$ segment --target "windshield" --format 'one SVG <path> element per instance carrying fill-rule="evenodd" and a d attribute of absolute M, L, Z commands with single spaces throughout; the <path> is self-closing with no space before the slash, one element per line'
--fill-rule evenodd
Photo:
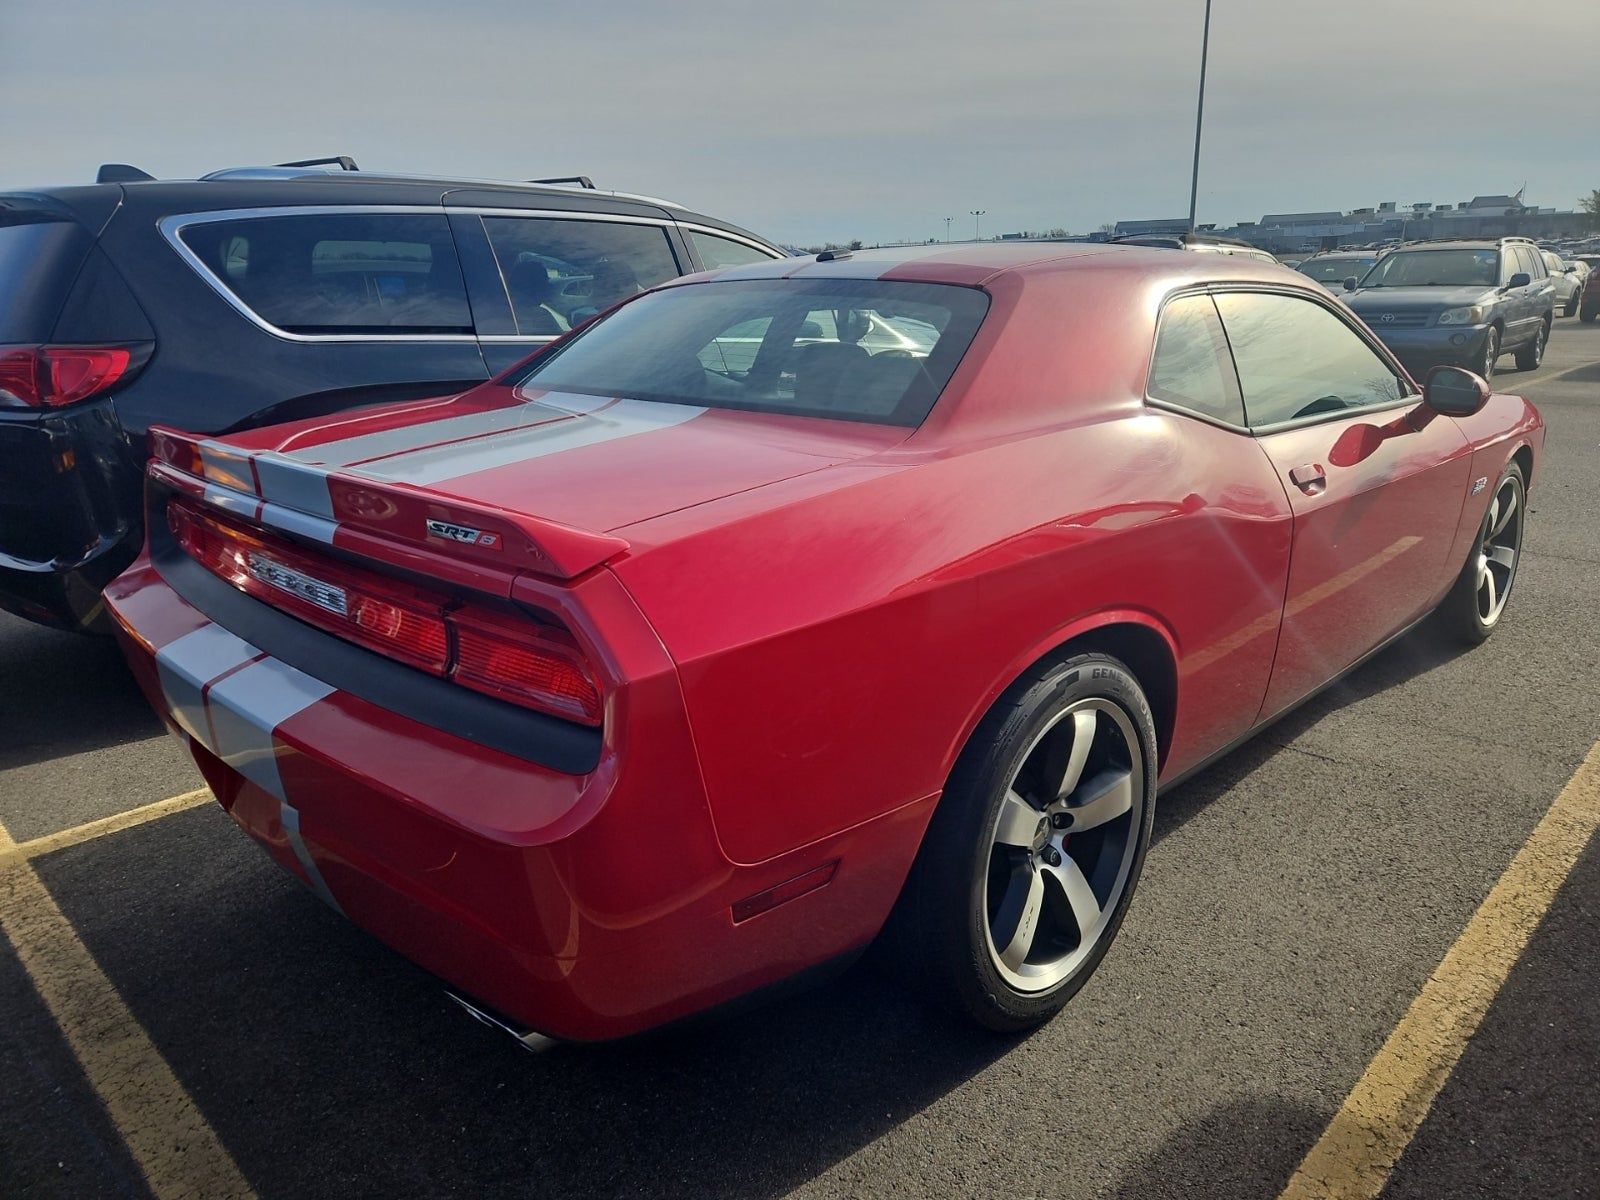
<path fill-rule="evenodd" d="M 1302 262 L 1298 268 L 1303 273 L 1320 282 L 1340 281 L 1352 277 L 1358 278 L 1377 261 L 1375 257 L 1345 257 L 1343 258 L 1313 259 Z"/>
<path fill-rule="evenodd" d="M 1495 286 L 1499 278 L 1499 254 L 1495 249 L 1452 249 L 1438 250 L 1396 251 L 1379 261 L 1361 281 L 1362 288 L 1422 286 Z"/>
<path fill-rule="evenodd" d="M 915 426 L 927 415 L 975 334 L 989 303 L 985 292 L 951 285 L 876 281 L 767 279 L 718 281 L 667 288 L 628 303 L 534 363 L 517 382 L 519 387 Z"/>

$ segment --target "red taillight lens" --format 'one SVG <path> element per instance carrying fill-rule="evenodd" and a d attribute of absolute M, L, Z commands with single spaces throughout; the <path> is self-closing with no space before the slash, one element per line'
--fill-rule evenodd
<path fill-rule="evenodd" d="M 533 706 L 587 724 L 599 725 L 602 715 L 601 695 L 581 651 L 568 633 L 554 627 L 530 627 L 529 622 L 509 620 L 482 612 L 462 611 L 450 615 L 457 639 L 456 661 L 451 676 L 465 686 L 521 704 Z"/>
<path fill-rule="evenodd" d="M 474 606 L 458 606 L 441 595 L 334 561 L 175 498 L 167 504 L 168 525 L 180 546 L 204 568 L 247 594 L 329 632 L 472 689 L 518 704 L 589 725 L 602 724 L 602 692 L 581 649 L 567 630 Z"/>
<path fill-rule="evenodd" d="M 174 500 L 168 506 L 168 524 L 180 545 L 201 565 L 247 594 L 339 636 L 440 676 L 449 666 L 449 634 L 444 620 L 444 601 L 418 589 L 308 554 L 286 542 L 265 538 L 230 522 L 202 514 L 186 503 Z"/>
<path fill-rule="evenodd" d="M 148 355 L 148 348 L 27 345 L 0 348 L 0 397 L 28 407 L 51 408 L 66 406 L 104 392 L 129 374 L 131 368 Z"/>

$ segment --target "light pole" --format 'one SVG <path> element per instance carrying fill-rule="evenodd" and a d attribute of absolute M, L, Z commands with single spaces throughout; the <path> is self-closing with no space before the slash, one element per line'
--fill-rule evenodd
<path fill-rule="evenodd" d="M 1191 199 L 1188 225 L 1190 233 L 1194 233 L 1196 226 L 1196 211 L 1205 85 L 1206 79 L 1209 36 L 1209 27 L 1211 12 L 1211 0 L 1206 0 L 1202 47 L 1202 51 L 1193 164 L 1191 187 Z"/>
<path fill-rule="evenodd" d="M 981 216 L 986 214 L 986 210 L 970 210 L 970 214 L 974 216 L 974 241 L 980 240 L 979 229 Z"/>
<path fill-rule="evenodd" d="M 953 220 L 953 216 L 947 216 L 945 219 L 947 228 L 946 233 L 946 243 L 949 243 L 951 239 L 950 227 Z"/>

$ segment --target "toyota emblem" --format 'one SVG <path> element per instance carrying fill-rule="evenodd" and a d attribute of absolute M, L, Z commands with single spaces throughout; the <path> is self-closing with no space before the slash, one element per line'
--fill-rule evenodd
<path fill-rule="evenodd" d="M 1384 323 L 1392 323 L 1395 318 L 1393 313 L 1385 313 L 1380 316 L 1380 320 Z"/>

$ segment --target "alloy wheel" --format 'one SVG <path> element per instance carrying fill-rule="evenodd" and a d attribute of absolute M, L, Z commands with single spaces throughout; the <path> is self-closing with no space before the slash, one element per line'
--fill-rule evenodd
<path fill-rule="evenodd" d="M 1009 784 L 991 833 L 985 895 L 985 935 L 994 967 L 1009 985 L 1022 992 L 1045 991 L 1071 976 L 1107 934 L 1136 857 L 1145 801 L 1144 759 L 1135 727 L 1120 706 L 1110 700 L 1091 696 L 1067 707 L 1035 738 Z"/>
<path fill-rule="evenodd" d="M 1491 327 L 1486 335 L 1485 344 L 1479 374 L 1486 380 L 1492 379 L 1499 350 L 1500 338 L 1498 329 Z"/>
<path fill-rule="evenodd" d="M 1501 615 L 1513 584 L 1519 560 L 1523 526 L 1523 504 L 1517 478 L 1508 475 L 1500 484 L 1484 521 L 1477 562 L 1476 597 L 1479 617 L 1485 626 L 1493 626 Z"/>

